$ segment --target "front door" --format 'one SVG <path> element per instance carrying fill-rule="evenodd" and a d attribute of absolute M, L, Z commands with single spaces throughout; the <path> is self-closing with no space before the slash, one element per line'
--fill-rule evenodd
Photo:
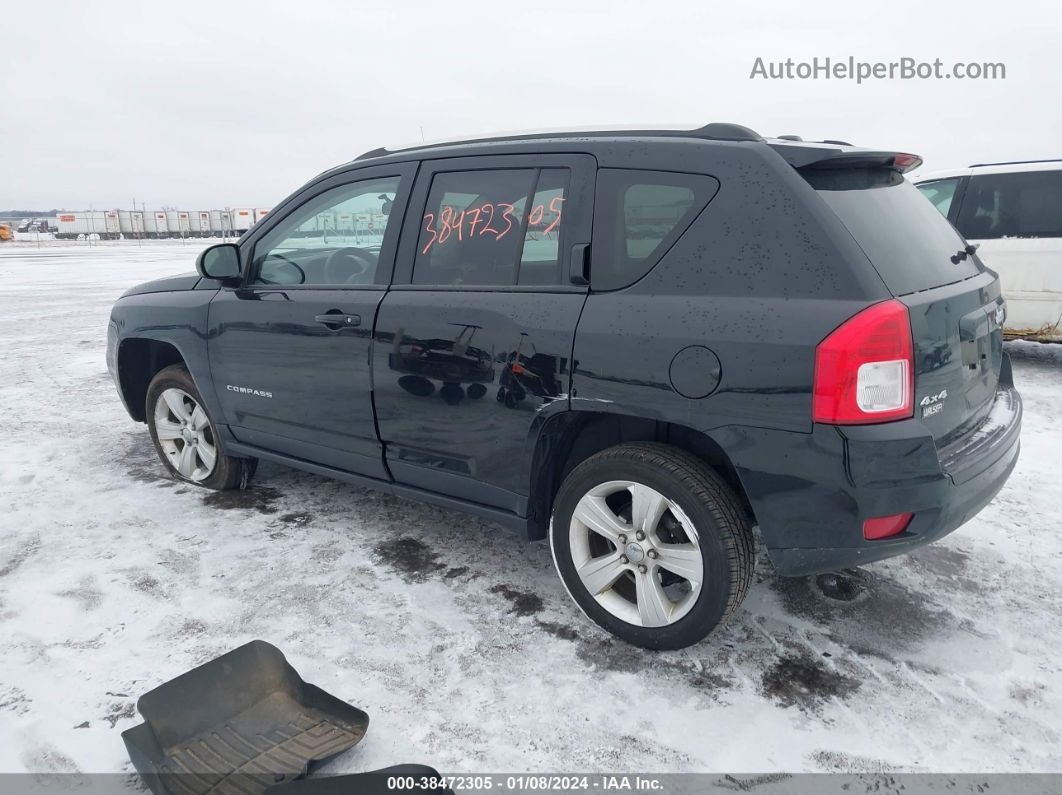
<path fill-rule="evenodd" d="M 567 407 L 574 333 L 588 288 L 572 284 L 568 267 L 573 248 L 585 246 L 590 239 L 594 159 L 583 155 L 464 158 L 427 162 L 421 166 L 407 218 L 394 283 L 384 300 L 377 319 L 373 358 L 376 413 L 389 468 L 396 482 L 524 514 L 529 487 L 531 454 L 527 446 L 533 423 Z"/>
<path fill-rule="evenodd" d="M 412 164 L 361 170 L 333 179 L 287 202 L 240 245 L 246 267 L 243 287 L 222 289 L 209 307 L 209 349 L 211 368 L 226 422 L 238 441 L 335 468 L 379 478 L 387 477 L 374 424 L 372 404 L 371 338 L 374 319 L 392 272 L 396 242 L 414 168 Z M 384 206 L 389 209 L 375 234 L 358 234 L 352 229 L 337 228 L 330 220 L 339 214 L 363 213 L 381 217 Z"/>

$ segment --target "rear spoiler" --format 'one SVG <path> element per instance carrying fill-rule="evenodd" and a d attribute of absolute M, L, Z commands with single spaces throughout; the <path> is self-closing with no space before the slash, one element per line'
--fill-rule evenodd
<path fill-rule="evenodd" d="M 904 173 L 914 170 L 922 164 L 922 158 L 914 154 L 866 149 L 850 146 L 835 146 L 810 144 L 778 140 L 767 142 L 769 146 L 786 160 L 793 167 L 799 169 L 868 168 L 888 168 Z"/>

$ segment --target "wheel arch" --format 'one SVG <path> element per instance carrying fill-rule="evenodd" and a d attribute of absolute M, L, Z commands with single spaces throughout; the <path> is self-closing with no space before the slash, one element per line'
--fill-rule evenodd
<path fill-rule="evenodd" d="M 166 367 L 176 364 L 188 365 L 187 360 L 177 347 L 172 342 L 144 337 L 129 337 L 120 342 L 117 353 L 117 376 L 122 398 L 132 418 L 139 422 L 146 422 L 145 405 L 148 387 L 156 374 Z"/>
<path fill-rule="evenodd" d="M 600 451 L 623 443 L 652 441 L 668 444 L 693 454 L 717 472 L 736 493 L 754 523 L 755 517 L 748 495 L 729 456 L 717 441 L 704 432 L 679 424 L 629 415 L 584 411 L 564 411 L 555 414 L 545 420 L 534 439 L 531 468 L 527 518 L 528 537 L 531 541 L 546 538 L 553 502 L 563 480 L 575 466 Z"/>

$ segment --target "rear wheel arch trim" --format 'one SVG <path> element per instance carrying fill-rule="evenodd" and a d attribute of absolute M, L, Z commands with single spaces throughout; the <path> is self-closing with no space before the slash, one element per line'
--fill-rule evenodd
<path fill-rule="evenodd" d="M 528 541 L 544 540 L 547 536 L 553 509 L 553 503 L 564 479 L 578 464 L 604 449 L 631 442 L 656 442 L 668 445 L 693 455 L 717 472 L 739 497 L 755 524 L 755 514 L 747 491 L 732 457 L 721 440 L 727 434 L 720 432 L 707 432 L 677 423 L 631 415 L 600 411 L 567 410 L 557 412 L 533 424 L 528 441 L 528 448 L 531 458 L 527 516 Z M 593 440 L 594 425 L 602 426 L 599 440 Z"/>

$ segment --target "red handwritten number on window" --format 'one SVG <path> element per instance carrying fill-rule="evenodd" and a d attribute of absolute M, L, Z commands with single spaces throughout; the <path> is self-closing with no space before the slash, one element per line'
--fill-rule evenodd
<path fill-rule="evenodd" d="M 494 216 L 494 205 L 490 203 L 486 203 L 480 208 L 484 211 L 489 210 L 490 216 L 486 223 L 484 228 L 481 232 L 481 234 L 491 233 L 492 234 L 497 235 L 497 230 L 493 229 L 491 226 Z"/>
<path fill-rule="evenodd" d="M 479 207 L 475 207 L 466 211 L 471 217 L 469 233 L 469 237 L 471 238 L 475 237 L 477 225 L 483 208 Z"/>
<path fill-rule="evenodd" d="M 440 211 L 439 220 L 442 228 L 438 231 L 438 244 L 442 245 L 449 239 L 451 232 L 450 220 L 453 215 L 453 207 L 447 206 Z"/>
<path fill-rule="evenodd" d="M 496 241 L 503 238 L 515 227 L 513 214 L 516 210 L 513 204 L 505 202 L 493 203 L 488 202 L 459 212 L 452 206 L 443 207 L 440 211 L 437 225 L 434 213 L 425 213 L 423 231 L 431 234 L 430 238 L 421 250 L 421 254 L 427 254 L 433 246 L 442 246 L 454 235 L 460 242 L 465 239 L 464 225 L 466 216 L 469 220 L 468 239 L 485 235 L 492 235 Z M 528 219 L 529 228 L 541 226 L 546 220 L 547 212 L 552 213 L 552 218 L 541 234 L 547 235 L 558 227 L 561 221 L 564 198 L 559 196 L 551 199 L 547 205 L 540 203 L 532 207 Z M 500 213 L 506 227 L 499 230 L 493 224 L 496 213 Z"/>
<path fill-rule="evenodd" d="M 436 240 L 438 235 L 432 225 L 434 220 L 434 214 L 429 212 L 425 214 L 424 219 L 425 223 L 424 232 L 430 232 L 432 236 L 422 250 L 420 254 L 426 254 Z"/>
<path fill-rule="evenodd" d="M 503 219 L 508 223 L 504 230 L 497 234 L 496 240 L 499 240 L 505 236 L 513 227 L 512 218 L 512 213 L 514 209 L 513 205 L 508 203 L 499 203 L 498 206 L 506 208 L 503 212 Z"/>
<path fill-rule="evenodd" d="M 548 234 L 559 225 L 561 218 L 562 210 L 559 204 L 565 201 L 563 197 L 558 196 L 550 200 L 549 205 L 549 210 L 556 214 L 551 224 L 544 230 L 543 234 Z"/>

